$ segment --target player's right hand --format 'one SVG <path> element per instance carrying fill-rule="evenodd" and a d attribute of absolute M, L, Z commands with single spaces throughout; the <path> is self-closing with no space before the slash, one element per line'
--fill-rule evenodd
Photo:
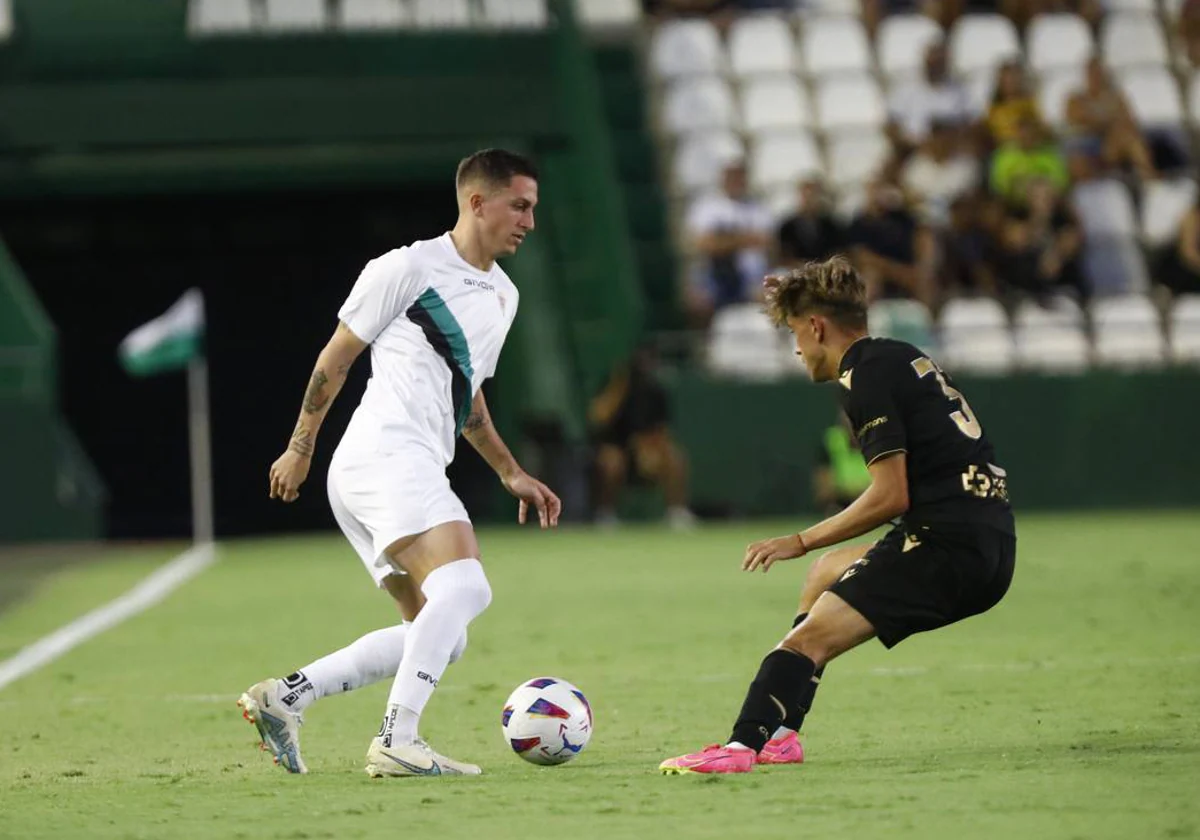
<path fill-rule="evenodd" d="M 289 503 L 298 498 L 300 486 L 306 481 L 311 461 L 310 457 L 301 454 L 289 449 L 282 454 L 271 466 L 269 472 L 270 491 L 268 496 L 273 499 L 278 498 L 285 502 Z"/>

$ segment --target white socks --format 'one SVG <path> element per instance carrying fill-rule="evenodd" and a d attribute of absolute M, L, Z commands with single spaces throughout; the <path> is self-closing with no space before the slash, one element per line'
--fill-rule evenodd
<path fill-rule="evenodd" d="M 426 603 L 408 630 L 401 659 L 388 700 L 388 706 L 380 736 L 384 746 L 409 743 L 416 739 L 420 715 L 438 683 L 454 649 L 456 640 L 463 636 L 470 622 L 485 610 L 491 599 L 491 590 L 482 566 L 476 558 L 453 561 L 430 572 L 422 586 Z"/>
<path fill-rule="evenodd" d="M 282 680 L 282 701 L 292 712 L 301 712 L 318 699 L 328 696 L 354 690 L 395 676 L 404 654 L 406 638 L 411 630 L 411 624 L 404 623 L 366 634 L 348 646 L 319 659 Z M 464 629 L 451 653 L 449 662 L 457 661 L 465 650 L 467 637 Z"/>

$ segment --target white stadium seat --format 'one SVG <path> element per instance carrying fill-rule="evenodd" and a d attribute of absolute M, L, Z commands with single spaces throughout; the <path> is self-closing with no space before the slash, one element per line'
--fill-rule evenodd
<path fill-rule="evenodd" d="M 1105 12 L 1134 12 L 1151 15 L 1157 14 L 1158 11 L 1155 0 L 1104 0 L 1103 4 Z"/>
<path fill-rule="evenodd" d="M 436 29 L 469 27 L 471 23 L 471 10 L 468 0 L 410 0 L 413 4 L 413 19 L 416 26 L 420 28 Z"/>
<path fill-rule="evenodd" d="M 674 156 L 673 178 L 675 190 L 690 193 L 711 188 L 718 183 L 723 167 L 729 162 L 744 158 L 745 151 L 741 140 L 730 131 L 707 131 L 694 134 L 681 139 Z"/>
<path fill-rule="evenodd" d="M 1066 109 L 1069 96 L 1084 86 L 1084 73 L 1081 67 L 1072 69 L 1054 71 L 1043 78 L 1038 93 L 1039 108 L 1045 121 L 1051 128 L 1062 129 L 1066 124 Z"/>
<path fill-rule="evenodd" d="M 804 22 L 801 34 L 801 53 L 807 73 L 812 76 L 820 76 L 833 73 L 862 72 L 869 71 L 871 64 L 871 51 L 865 28 L 857 17 L 845 16 L 811 18 Z"/>
<path fill-rule="evenodd" d="M 1089 367 L 1091 351 L 1085 330 L 1083 312 L 1072 298 L 1060 296 L 1043 305 L 1026 300 L 1018 307 L 1014 317 L 1014 328 L 1018 363 L 1021 368 L 1048 373 L 1081 373 Z"/>
<path fill-rule="evenodd" d="M 589 29 L 598 29 L 631 27 L 641 22 L 642 12 L 639 0 L 575 0 L 577 14 L 581 23 Z"/>
<path fill-rule="evenodd" d="M 988 298 L 963 298 L 950 301 L 943 307 L 939 323 L 941 334 L 942 353 L 951 372 L 970 371 L 986 374 L 1000 374 L 1009 372 L 1013 367 L 1015 359 L 1015 347 L 1004 310 L 998 301 Z"/>
<path fill-rule="evenodd" d="M 743 127 L 749 134 L 781 128 L 808 128 L 813 124 L 812 108 L 805 88 L 792 76 L 754 78 L 743 84 L 741 98 Z"/>
<path fill-rule="evenodd" d="M 720 76 L 682 78 L 670 84 L 664 95 L 662 111 L 664 126 L 668 132 L 678 135 L 704 129 L 726 129 L 735 127 L 737 116 L 733 95 L 727 83 Z"/>
<path fill-rule="evenodd" d="M 1192 74 L 1189 85 L 1188 98 L 1188 109 L 1190 120 L 1193 124 L 1200 124 L 1200 69 L 1196 69 Z"/>
<path fill-rule="evenodd" d="M 411 22 L 411 9 L 399 0 L 342 0 L 338 7 L 338 24 L 341 28 L 349 30 L 377 30 L 398 29 Z"/>
<path fill-rule="evenodd" d="M 1197 200 L 1197 186 L 1191 178 L 1178 178 L 1171 180 L 1154 180 L 1145 182 L 1141 210 L 1141 232 L 1143 240 L 1149 247 L 1161 247 L 1176 240 L 1184 216 Z"/>
<path fill-rule="evenodd" d="M 1182 125 L 1185 121 L 1182 99 L 1178 85 L 1173 75 L 1164 67 L 1149 66 L 1123 71 L 1118 76 L 1118 82 L 1139 125 L 1146 128 Z"/>
<path fill-rule="evenodd" d="M 877 175 L 891 153 L 891 144 L 881 132 L 856 131 L 850 134 L 831 137 L 827 143 L 828 173 L 832 185 L 839 191 L 864 184 Z"/>
<path fill-rule="evenodd" d="M 882 95 L 875 80 L 866 74 L 857 76 L 835 76 L 819 80 L 816 95 L 816 112 L 820 129 L 827 132 L 866 127 L 881 127 L 887 122 L 887 111 Z"/>
<path fill-rule="evenodd" d="M 1128 188 L 1113 178 L 1086 182 L 1077 186 L 1073 192 L 1072 200 L 1086 237 L 1112 237 L 1133 238 L 1137 232 L 1134 206 Z"/>
<path fill-rule="evenodd" d="M 778 379 L 791 371 L 784 335 L 772 326 L 757 304 L 740 304 L 722 308 L 715 314 L 710 327 L 708 343 L 708 366 L 712 372 L 746 379 L 767 380 Z"/>
<path fill-rule="evenodd" d="M 993 98 L 998 74 L 995 68 L 974 71 L 968 74 L 965 79 L 970 105 L 974 108 L 976 113 L 987 114 Z"/>
<path fill-rule="evenodd" d="M 728 36 L 729 63 L 732 74 L 738 77 L 745 77 L 760 74 L 794 73 L 796 69 L 796 45 L 790 26 L 782 16 L 762 14 L 740 17 L 732 24 Z"/>
<path fill-rule="evenodd" d="M 324 29 L 327 24 L 324 0 L 265 0 L 265 28 L 272 31 L 312 31 Z"/>
<path fill-rule="evenodd" d="M 709 21 L 701 19 L 669 20 L 658 26 L 653 35 L 650 48 L 650 63 L 656 77 L 663 79 L 672 79 L 689 75 L 710 75 L 723 73 L 725 69 L 725 57 L 717 30 Z"/>
<path fill-rule="evenodd" d="M 929 46 L 944 38 L 941 27 L 928 16 L 917 14 L 899 14 L 885 17 L 880 24 L 876 40 L 876 46 L 879 64 L 884 75 L 890 78 L 918 75 L 923 67 L 925 54 Z"/>
<path fill-rule="evenodd" d="M 862 13 L 861 0 L 803 0 L 799 4 L 802 15 L 825 16 L 858 16 Z"/>
<path fill-rule="evenodd" d="M 254 28 L 254 14 L 249 0 L 192 0 L 188 6 L 188 21 L 189 31 L 198 34 L 213 34 L 247 32 Z"/>
<path fill-rule="evenodd" d="M 1021 53 L 1017 30 L 1010 20 L 998 14 L 968 14 L 958 20 L 951 31 L 949 40 L 951 67 L 955 73 L 963 75 L 977 71 L 992 69 L 1010 58 L 1019 58 Z"/>
<path fill-rule="evenodd" d="M 1183 364 L 1200 364 L 1200 294 L 1188 294 L 1177 297 L 1170 314 L 1170 339 L 1171 357 L 1175 362 Z"/>
<path fill-rule="evenodd" d="M 802 178 L 822 173 L 823 167 L 816 144 L 808 132 L 794 131 L 762 136 L 754 143 L 749 160 L 750 183 L 759 190 L 780 184 L 793 184 Z"/>
<path fill-rule="evenodd" d="M 868 323 L 871 334 L 907 342 L 917 347 L 927 354 L 937 355 L 937 345 L 932 314 L 926 305 L 918 301 L 910 299 L 883 299 L 871 304 L 868 310 Z"/>
<path fill-rule="evenodd" d="M 1144 65 L 1166 65 L 1168 61 L 1167 43 L 1157 19 L 1149 15 L 1133 13 L 1118 13 L 1107 16 L 1102 23 L 1100 37 L 1101 51 L 1105 64 L 1112 69 Z"/>
<path fill-rule="evenodd" d="M 1027 50 L 1029 67 L 1036 73 L 1044 74 L 1049 71 L 1083 66 L 1094 54 L 1095 46 L 1091 31 L 1087 24 L 1081 17 L 1071 14 L 1047 14 L 1036 16 L 1030 23 L 1027 36 Z"/>
<path fill-rule="evenodd" d="M 0 0 L 0 41 L 5 41 L 11 38 L 13 31 L 13 24 L 10 0 Z"/>
<path fill-rule="evenodd" d="M 548 18 L 547 0 L 482 0 L 483 19 L 486 24 L 498 28 L 515 29 L 539 29 L 547 27 Z"/>
<path fill-rule="evenodd" d="M 1134 207 L 1128 190 L 1121 182 L 1111 179 L 1100 179 L 1076 185 L 1071 194 L 1071 202 L 1080 220 L 1084 235 L 1082 261 L 1084 272 L 1094 292 L 1101 295 L 1145 290 L 1150 282 L 1144 258 L 1138 242 L 1138 228 Z"/>
<path fill-rule="evenodd" d="M 1095 300 L 1091 307 L 1096 360 L 1099 364 L 1125 368 L 1157 367 L 1163 363 L 1166 351 L 1165 342 L 1157 310 L 1149 298 L 1142 295 L 1131 294 Z"/>

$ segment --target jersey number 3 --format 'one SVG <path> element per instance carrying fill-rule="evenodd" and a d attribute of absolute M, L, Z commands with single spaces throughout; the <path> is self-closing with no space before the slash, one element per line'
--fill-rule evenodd
<path fill-rule="evenodd" d="M 951 412 L 949 416 L 965 436 L 971 439 L 979 439 L 983 433 L 981 425 L 971 410 L 963 394 L 948 383 L 943 372 L 936 363 L 926 357 L 921 357 L 911 363 L 919 379 L 929 375 L 935 376 L 938 383 L 947 399 L 959 402 L 959 409 Z"/>

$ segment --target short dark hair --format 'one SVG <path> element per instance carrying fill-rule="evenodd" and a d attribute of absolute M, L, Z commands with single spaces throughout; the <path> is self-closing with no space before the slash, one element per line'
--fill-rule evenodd
<path fill-rule="evenodd" d="M 506 187 L 515 176 L 523 176 L 538 180 L 537 168 L 532 160 L 522 155 L 502 149 L 490 148 L 478 151 L 465 158 L 459 163 L 456 174 L 456 189 L 460 189 L 466 184 L 472 181 L 481 181 L 490 187 Z"/>
<path fill-rule="evenodd" d="M 784 325 L 789 316 L 801 316 L 811 312 L 821 314 L 844 326 L 859 329 L 867 327 L 867 319 L 865 286 L 852 264 L 843 256 L 835 256 L 823 262 L 811 262 L 785 273 L 768 286 L 765 297 L 767 314 L 776 325 Z"/>

